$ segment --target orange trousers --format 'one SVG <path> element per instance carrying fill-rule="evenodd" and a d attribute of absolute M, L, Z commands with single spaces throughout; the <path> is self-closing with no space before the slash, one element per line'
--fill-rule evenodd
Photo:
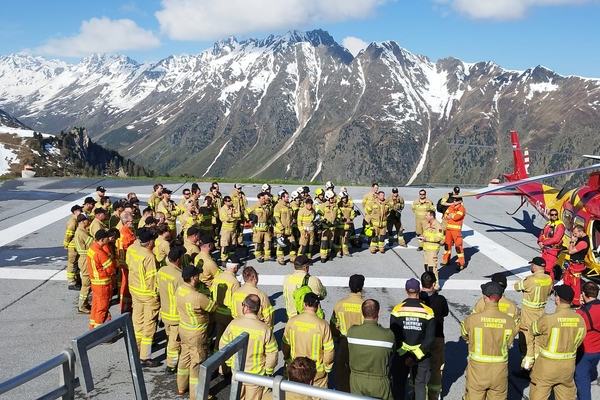
<path fill-rule="evenodd" d="M 111 320 L 111 315 L 109 310 L 113 292 L 112 284 L 102 285 L 91 284 L 92 297 L 92 301 L 90 315 L 90 330 L 91 330 L 107 321 Z"/>
<path fill-rule="evenodd" d="M 571 262 L 566 270 L 564 274 L 563 281 L 564 283 L 572 288 L 574 292 L 574 296 L 572 304 L 576 306 L 580 306 L 581 304 L 580 300 L 581 292 L 581 284 L 580 286 L 581 276 L 582 273 L 585 269 L 585 265 Z"/>
<path fill-rule="evenodd" d="M 443 264 L 448 264 L 450 260 L 452 252 L 452 245 L 454 244 L 456 251 L 458 259 L 458 264 L 461 266 L 465 266 L 465 263 L 463 247 L 463 241 L 462 234 L 460 230 L 453 230 L 447 229 L 445 236 L 444 251 L 443 260 Z"/>
<path fill-rule="evenodd" d="M 122 314 L 126 312 L 132 312 L 132 298 L 129 290 L 128 281 L 128 269 L 125 267 L 121 267 L 121 279 L 119 291 L 119 297 L 120 311 Z"/>

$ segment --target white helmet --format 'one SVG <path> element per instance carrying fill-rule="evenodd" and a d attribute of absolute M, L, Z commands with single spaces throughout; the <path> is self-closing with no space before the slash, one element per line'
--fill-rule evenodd
<path fill-rule="evenodd" d="M 333 188 L 335 187 L 332 181 L 327 181 L 326 184 L 326 188 Z"/>
<path fill-rule="evenodd" d="M 266 183 L 261 186 L 263 187 L 261 187 L 263 192 L 268 190 L 272 188 L 271 187 L 268 183 Z"/>
<path fill-rule="evenodd" d="M 300 194 L 304 192 L 304 191 L 303 187 L 298 187 L 296 190 L 297 193 Z"/>
<path fill-rule="evenodd" d="M 299 195 L 297 191 L 293 191 L 290 196 L 292 200 L 294 200 L 298 198 L 299 196 Z"/>
<path fill-rule="evenodd" d="M 346 193 L 347 193 L 347 188 L 345 187 L 341 187 L 341 192 Z"/>
<path fill-rule="evenodd" d="M 327 190 L 325 193 L 325 199 L 328 200 L 329 200 L 335 197 L 335 193 L 331 190 Z"/>
<path fill-rule="evenodd" d="M 348 196 L 347 192 L 341 191 L 340 191 L 338 195 L 340 199 L 344 198 L 348 198 Z"/>
<path fill-rule="evenodd" d="M 282 189 L 278 191 L 278 197 L 281 198 L 282 198 L 285 193 L 289 193 L 284 189 Z"/>

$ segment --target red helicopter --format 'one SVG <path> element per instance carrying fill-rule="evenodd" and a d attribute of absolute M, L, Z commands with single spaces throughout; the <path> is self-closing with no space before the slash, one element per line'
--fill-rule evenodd
<path fill-rule="evenodd" d="M 539 182 L 545 179 L 587 170 L 600 169 L 600 164 L 569 170 L 530 177 L 527 171 L 528 163 L 528 152 L 523 153 L 519 141 L 517 131 L 511 131 L 511 138 L 514 162 L 514 171 L 510 174 L 502 174 L 508 182 L 468 192 L 462 195 L 479 197 L 490 194 L 499 195 L 516 195 L 521 196 L 521 203 L 515 213 L 528 201 L 548 221 L 550 208 L 558 210 L 560 219 L 564 222 L 566 229 L 563 244 L 566 248 L 571 236 L 573 227 L 577 225 L 583 226 L 589 237 L 591 245 L 585 259 L 586 268 L 585 275 L 591 278 L 600 278 L 600 253 L 598 252 L 600 244 L 600 171 L 591 172 L 586 185 L 572 189 L 559 189 Z M 558 265 L 562 267 L 567 256 L 565 251 L 562 251 L 557 261 Z M 600 161 L 600 156 L 584 155 L 588 158 Z M 514 187 L 515 191 L 503 191 Z"/>

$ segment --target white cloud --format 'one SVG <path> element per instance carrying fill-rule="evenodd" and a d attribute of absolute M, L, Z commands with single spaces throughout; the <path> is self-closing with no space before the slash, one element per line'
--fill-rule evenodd
<path fill-rule="evenodd" d="M 288 30 L 316 24 L 366 18 L 372 15 L 377 8 L 392 0 L 162 0 L 162 9 L 155 14 L 160 24 L 161 33 L 165 34 L 172 39 L 181 40 L 213 40 L 232 35 L 248 34 L 254 32 L 266 32 L 283 29 Z"/>
<path fill-rule="evenodd" d="M 433 0 L 439 4 L 448 5 L 455 10 L 476 19 L 484 19 L 511 20 L 523 18 L 530 9 L 537 6 L 570 5 L 577 5 L 594 2 L 598 0 Z"/>
<path fill-rule="evenodd" d="M 343 39 L 342 45 L 351 52 L 353 56 L 356 56 L 361 50 L 365 49 L 368 45 L 368 43 L 359 38 L 348 36 Z"/>
<path fill-rule="evenodd" d="M 147 50 L 160 46 L 160 40 L 150 31 L 138 27 L 135 22 L 129 19 L 112 20 L 106 17 L 99 18 L 93 18 L 88 21 L 83 21 L 80 28 L 80 33 L 71 37 L 56 39 L 50 39 L 43 45 L 33 50 L 32 52 L 50 55 L 69 57 L 82 57 L 94 53 L 108 53 L 132 50 Z"/>

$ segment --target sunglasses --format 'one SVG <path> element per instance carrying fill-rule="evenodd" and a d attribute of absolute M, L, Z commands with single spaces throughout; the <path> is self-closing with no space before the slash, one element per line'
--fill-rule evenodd
<path fill-rule="evenodd" d="M 550 216 L 558 216 L 558 214 L 552 213 L 551 212 Z"/>

